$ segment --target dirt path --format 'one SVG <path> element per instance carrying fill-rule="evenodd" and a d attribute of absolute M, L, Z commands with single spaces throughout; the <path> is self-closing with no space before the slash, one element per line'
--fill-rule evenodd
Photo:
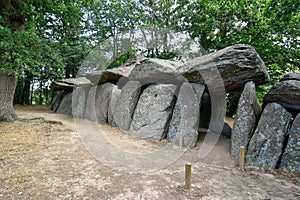
<path fill-rule="evenodd" d="M 155 169 L 157 159 L 151 153 L 163 148 L 174 149 L 164 142 L 153 142 L 132 137 L 121 130 L 107 126 L 91 124 L 91 122 L 82 121 L 75 121 L 70 117 L 53 113 L 47 107 L 17 106 L 17 113 L 22 120 L 11 123 L 0 123 L 0 199 L 132 199 L 201 199 L 205 200 L 220 199 L 258 199 L 262 200 L 271 199 L 300 199 L 299 176 L 288 173 L 280 172 L 263 173 L 259 171 L 249 171 L 243 172 L 237 168 L 236 163 L 228 153 L 229 141 L 222 137 L 211 153 L 201 160 L 198 155 L 201 142 L 197 148 L 187 152 L 173 163 L 159 170 L 129 171 L 146 163 L 151 168 Z M 138 162 L 128 168 L 130 159 L 124 158 L 115 162 L 114 149 L 106 151 L 93 145 L 103 142 L 94 134 L 88 130 L 97 126 L 106 139 L 117 148 L 138 159 L 141 154 L 152 155 L 147 161 Z M 184 180 L 184 165 L 187 161 L 192 163 L 192 191 L 183 190 Z M 114 164 L 123 163 L 124 170 L 121 166 L 110 167 Z M 62 122 L 62 124 L 52 122 L 54 121 Z"/>

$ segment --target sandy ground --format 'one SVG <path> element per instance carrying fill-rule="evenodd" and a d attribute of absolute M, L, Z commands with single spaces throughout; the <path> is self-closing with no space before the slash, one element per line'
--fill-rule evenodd
<path fill-rule="evenodd" d="M 197 148 L 188 151 L 172 163 L 157 170 L 147 171 L 122 170 L 122 168 L 114 167 L 99 158 L 103 155 L 107 160 L 113 152 L 102 150 L 96 154 L 92 151 L 96 149 L 98 140 L 93 140 L 95 147 L 86 146 L 88 142 L 78 130 L 77 124 L 81 124 L 87 131 L 91 126 L 90 122 L 82 121 L 75 121 L 70 117 L 53 113 L 47 107 L 17 106 L 16 110 L 20 120 L 13 123 L 0 122 L 0 199 L 125 199 L 201 199 L 205 200 L 228 199 L 257 199 L 261 200 L 300 199 L 300 175 L 281 171 L 270 171 L 252 170 L 242 171 L 238 168 L 237 163 L 228 153 L 229 145 L 229 140 L 224 138 L 220 139 L 212 151 L 204 158 L 199 158 L 198 153 L 202 143 L 201 136 Z M 160 142 L 154 142 L 133 137 L 119 129 L 103 125 L 99 125 L 102 132 L 111 143 L 131 155 L 153 152 L 172 144 L 168 144 L 164 141 Z M 184 187 L 184 163 L 192 163 L 192 189 L 188 192 Z M 155 158 L 151 157 L 145 163 L 155 163 Z M 124 166 L 128 164 L 124 158 Z M 123 162 L 122 158 L 119 162 Z"/>

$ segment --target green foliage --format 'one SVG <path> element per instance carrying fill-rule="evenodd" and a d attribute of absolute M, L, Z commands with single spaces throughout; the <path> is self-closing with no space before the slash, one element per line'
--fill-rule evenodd
<path fill-rule="evenodd" d="M 92 48 L 107 39 L 112 37 L 113 51 L 112 62 L 108 68 L 118 67 L 134 56 L 136 49 L 126 53 L 119 51 L 118 40 L 117 36 L 122 32 L 142 28 L 165 28 L 183 32 L 188 34 L 208 52 L 213 52 L 224 47 L 238 43 L 250 44 L 254 47 L 267 65 L 272 81 L 266 85 L 258 87 L 257 91 L 260 101 L 273 83 L 280 79 L 282 75 L 290 71 L 299 71 L 300 65 L 299 39 L 300 2 L 296 0 L 195 0 L 117 0 L 103 1 L 97 0 L 71 1 L 27 0 L 23 5 L 23 11 L 12 7 L 7 13 L 0 11 L 0 70 L 13 74 L 17 74 L 20 78 L 17 91 L 24 91 L 23 85 L 29 81 L 31 86 L 35 85 L 29 90 L 37 90 L 45 96 L 49 88 L 48 83 L 52 80 L 76 76 L 79 67 Z M 171 59 L 177 56 L 177 52 L 170 51 L 166 46 L 160 49 L 156 46 L 148 49 L 146 55 L 166 59 Z M 25 17 L 25 27 L 23 32 L 16 32 L 13 26 L 8 24 L 8 14 L 14 15 L 17 13 Z M 237 104 L 236 94 L 230 94 L 228 112 L 232 113 Z M 156 37 L 153 31 L 154 40 Z"/>

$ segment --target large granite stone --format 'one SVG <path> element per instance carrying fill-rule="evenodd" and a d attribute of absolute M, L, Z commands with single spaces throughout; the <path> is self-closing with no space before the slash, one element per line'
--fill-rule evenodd
<path fill-rule="evenodd" d="M 67 91 L 72 91 L 73 89 L 73 88 L 85 85 L 91 85 L 91 81 L 84 77 L 78 77 L 76 78 L 71 78 L 59 81 L 58 82 L 54 81 L 52 84 L 52 89 L 58 91 L 64 90 Z"/>
<path fill-rule="evenodd" d="M 224 83 L 220 84 L 220 88 L 224 84 L 226 92 L 230 92 L 239 90 L 243 89 L 245 84 L 250 81 L 254 81 L 257 85 L 265 83 L 269 81 L 269 77 L 266 66 L 254 48 L 248 45 L 241 44 L 237 44 L 232 46 L 228 47 L 214 53 L 209 54 L 201 57 L 196 58 L 179 67 L 178 69 L 179 73 L 183 75 L 189 82 L 195 82 L 202 83 L 206 82 L 215 81 L 209 79 L 215 79 L 214 74 L 220 73 Z"/>
<path fill-rule="evenodd" d="M 117 102 L 116 108 L 115 108 L 117 112 L 116 111 L 114 115 L 114 119 L 115 121 L 117 126 L 125 130 L 129 130 L 135 108 L 137 103 L 138 102 L 141 90 L 141 83 L 137 81 L 128 81 L 124 87 L 123 87 L 120 95 Z"/>
<path fill-rule="evenodd" d="M 258 120 L 261 113 L 261 107 L 258 100 L 257 95 L 256 97 L 255 83 L 251 81 L 246 84 L 244 90 L 241 95 L 239 102 L 235 120 L 233 126 L 231 138 L 231 154 L 236 156 L 240 154 L 239 153 L 240 146 L 245 146 L 243 147 L 247 148 L 249 142 L 255 130 L 256 125 Z"/>
<path fill-rule="evenodd" d="M 84 118 L 86 106 L 86 101 L 89 89 L 90 89 L 90 85 L 82 85 L 82 86 L 75 88 L 72 94 L 72 113 L 74 118 Z"/>
<path fill-rule="evenodd" d="M 172 113 L 172 109 L 174 105 L 175 99 L 175 94 L 177 86 L 169 84 L 161 84 L 159 85 L 152 85 L 145 89 L 140 98 L 134 113 L 132 122 L 130 128 L 130 132 L 135 135 L 145 138 L 150 138 L 156 140 L 160 140 L 165 138 L 168 128 L 169 123 Z"/>
<path fill-rule="evenodd" d="M 109 83 L 105 83 L 105 84 L 100 85 L 97 87 L 95 101 L 95 108 L 97 120 L 100 123 L 107 123 L 108 121 L 108 113 L 109 103 L 113 88 L 114 87 L 113 84 Z"/>
<path fill-rule="evenodd" d="M 177 101 L 174 108 L 172 118 L 170 123 L 169 130 L 167 137 L 168 141 L 170 141 L 178 145 L 179 143 L 179 136 L 181 132 L 183 138 L 182 145 L 185 147 L 195 147 L 198 136 L 198 130 L 200 114 L 201 99 L 205 88 L 205 86 L 200 84 L 187 83 L 183 83 L 180 89 L 178 96 Z"/>
<path fill-rule="evenodd" d="M 117 105 L 119 97 L 121 93 L 121 89 L 120 89 L 116 86 L 114 85 L 111 96 L 109 103 L 108 114 L 108 123 L 113 126 L 117 126 L 117 125 L 114 119 L 114 114 L 115 116 L 117 111 L 118 113 L 118 110 L 116 110 Z"/>
<path fill-rule="evenodd" d="M 276 83 L 265 96 L 264 99 L 264 104 L 266 104 L 272 102 L 277 102 L 284 106 L 285 107 L 290 111 L 294 113 L 299 113 L 300 111 L 300 81 L 296 80 L 286 80 L 288 81 L 284 81 Z"/>
<path fill-rule="evenodd" d="M 146 84 L 176 84 L 181 81 L 178 80 L 184 81 L 183 77 L 178 73 L 177 74 L 177 69 L 182 63 L 177 61 L 173 61 L 154 58 L 148 58 L 143 60 L 142 60 L 137 64 L 135 66 L 130 73 L 128 78 L 131 80 L 136 80 L 140 81 L 143 85 Z"/>
<path fill-rule="evenodd" d="M 281 168 L 285 168 L 291 170 L 291 171 L 300 172 L 300 114 L 298 114 L 296 118 L 294 120 L 291 128 L 288 135 L 289 135 L 287 145 L 284 152 L 281 160 L 281 164 L 280 166 Z"/>
<path fill-rule="evenodd" d="M 89 73 L 85 75 L 90 81 L 96 84 L 102 84 L 106 82 L 116 83 L 120 81 L 121 79 L 126 81 L 127 82 L 129 80 L 128 77 L 131 72 L 135 67 L 137 65 L 138 65 L 145 60 L 150 59 L 145 57 L 139 56 L 137 56 L 129 60 L 123 65 L 120 67 L 115 68 L 111 69 L 107 69 L 98 71 L 94 71 Z"/>
<path fill-rule="evenodd" d="M 300 73 L 287 73 L 289 74 L 285 74 L 280 80 L 281 81 L 291 80 L 295 80 L 300 81 Z"/>
<path fill-rule="evenodd" d="M 51 108 L 50 106 L 51 110 L 53 110 L 55 112 L 56 112 L 65 94 L 65 92 L 59 91 L 54 97 L 51 103 Z"/>
<path fill-rule="evenodd" d="M 172 61 L 154 58 L 137 57 L 131 60 L 122 66 L 117 68 L 98 71 L 86 74 L 86 77 L 92 82 L 96 84 L 101 84 L 105 82 L 109 82 L 116 83 L 123 79 L 123 82 L 127 82 L 128 80 L 141 82 L 142 85 L 147 84 L 176 84 L 179 82 L 194 82 L 203 84 L 205 83 L 214 82 L 220 87 L 225 86 L 227 92 L 229 92 L 243 89 L 246 82 L 253 81 L 258 85 L 269 81 L 269 76 L 266 67 L 254 48 L 248 45 L 238 44 L 226 48 L 211 54 L 196 58 L 184 64 L 177 61 Z M 223 78 L 216 83 L 216 75 L 219 74 Z"/>
<path fill-rule="evenodd" d="M 66 93 L 57 109 L 57 111 L 56 112 L 60 114 L 72 115 L 72 92 L 67 92 L 69 93 Z"/>
<path fill-rule="evenodd" d="M 253 136 L 250 141 L 247 152 L 246 157 L 246 162 L 248 165 L 273 169 L 278 167 L 279 162 L 282 154 L 285 138 L 290 122 L 292 115 L 283 107 L 279 104 L 275 103 L 269 103 L 265 108 L 262 114 L 260 119 L 256 130 Z"/>
<path fill-rule="evenodd" d="M 84 117 L 86 119 L 95 122 L 97 121 L 96 111 L 95 102 L 96 96 L 97 86 L 94 86 L 90 88 L 87 95 L 86 104 L 85 112 Z"/>

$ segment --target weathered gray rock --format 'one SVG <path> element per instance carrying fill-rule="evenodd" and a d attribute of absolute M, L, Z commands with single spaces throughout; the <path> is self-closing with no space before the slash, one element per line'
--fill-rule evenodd
<path fill-rule="evenodd" d="M 118 82 L 119 79 L 124 78 L 128 79 L 127 77 L 129 72 L 131 71 L 133 67 L 129 66 L 130 67 L 121 67 L 99 71 L 92 72 L 86 75 L 89 80 L 95 84 L 102 84 L 106 82 L 110 82 L 114 83 Z"/>
<path fill-rule="evenodd" d="M 132 122 L 130 128 L 130 132 L 135 135 L 145 138 L 150 138 L 156 140 L 160 140 L 165 138 L 172 113 L 172 109 L 174 105 L 175 99 L 175 94 L 177 86 L 169 84 L 162 84 L 158 85 L 152 85 L 145 89 L 140 98 L 138 102 L 134 113 Z"/>
<path fill-rule="evenodd" d="M 121 93 L 121 89 L 120 89 L 116 86 L 114 85 L 109 103 L 108 114 L 108 123 L 113 126 L 117 126 L 116 121 L 115 123 L 114 116 L 117 111 L 118 112 L 116 109 L 119 97 Z"/>
<path fill-rule="evenodd" d="M 55 113 L 60 104 L 65 94 L 63 93 L 65 92 L 59 91 L 54 97 L 51 103 L 51 108 L 50 106 L 51 110 L 53 110 Z"/>
<path fill-rule="evenodd" d="M 72 115 L 72 92 L 68 92 L 63 98 L 56 112 L 60 114 Z"/>
<path fill-rule="evenodd" d="M 85 85 L 91 85 L 91 81 L 85 77 L 79 77 L 75 78 L 71 78 L 63 80 L 62 82 L 70 85 L 80 86 Z"/>
<path fill-rule="evenodd" d="M 291 128 L 289 132 L 289 136 L 287 145 L 284 152 L 281 160 L 281 164 L 280 166 L 281 168 L 285 168 L 291 170 L 291 171 L 300 172 L 300 114 L 298 114 L 296 118 L 294 120 Z"/>
<path fill-rule="evenodd" d="M 287 73 L 289 74 L 285 74 L 280 80 L 281 81 L 291 80 L 295 80 L 300 81 L 300 73 Z"/>
<path fill-rule="evenodd" d="M 256 125 L 258 121 L 259 117 L 261 113 L 261 107 L 258 100 L 257 95 L 256 97 L 255 83 L 251 81 L 246 84 L 244 90 L 241 95 L 239 102 L 235 120 L 234 123 L 231 138 L 231 154 L 236 156 L 240 154 L 239 153 L 240 146 L 245 146 L 243 147 L 247 148 L 249 142 L 255 130 Z"/>
<path fill-rule="evenodd" d="M 52 85 L 52 88 L 57 91 L 65 90 L 66 91 L 72 91 L 74 87 L 79 86 L 87 85 L 91 85 L 91 81 L 84 77 L 79 77 L 77 78 L 71 78 L 67 79 L 57 82 L 54 81 Z"/>
<path fill-rule="evenodd" d="M 201 99 L 205 88 L 205 86 L 200 84 L 187 83 L 183 83 L 180 89 L 178 96 L 177 101 L 174 108 L 172 118 L 170 123 L 169 130 L 167 137 L 168 141 L 170 141 L 178 145 L 179 143 L 179 136 L 181 132 L 183 138 L 182 145 L 186 147 L 191 147 L 191 148 L 195 147 L 198 136 L 198 130 L 200 114 Z"/>
<path fill-rule="evenodd" d="M 269 103 L 265 108 L 262 114 L 260 119 L 256 130 L 253 136 L 250 141 L 247 152 L 246 157 L 246 162 L 248 165 L 273 169 L 278 166 L 280 158 L 282 154 L 285 137 L 292 115 L 283 107 L 279 104 L 275 103 Z"/>
<path fill-rule="evenodd" d="M 109 103 L 113 88 L 113 84 L 109 83 L 105 83 L 105 84 L 100 85 L 97 87 L 95 101 L 95 108 L 96 112 L 97 120 L 99 123 L 107 123 L 108 121 L 108 111 Z"/>
<path fill-rule="evenodd" d="M 73 91 L 74 85 L 66 84 L 68 83 L 56 82 L 54 80 L 51 86 L 51 88 L 55 91 Z"/>
<path fill-rule="evenodd" d="M 126 83 L 126 84 L 122 89 L 121 93 L 118 99 L 116 108 L 115 108 L 117 112 L 116 111 L 114 115 L 114 119 L 115 121 L 117 126 L 125 130 L 128 130 L 130 126 L 135 108 L 139 98 L 141 90 L 141 83 L 137 81 L 130 81 Z"/>
<path fill-rule="evenodd" d="M 86 100 L 86 104 L 84 118 L 89 120 L 95 122 L 97 121 L 96 110 L 95 104 L 96 100 L 96 96 L 97 86 L 94 86 L 89 89 Z"/>
<path fill-rule="evenodd" d="M 196 82 L 200 83 L 214 81 L 216 73 L 220 73 L 223 80 L 223 83 L 217 83 L 223 88 L 222 84 L 225 86 L 226 92 L 230 92 L 239 90 L 243 89 L 245 84 L 250 81 L 254 81 L 257 85 L 265 83 L 269 81 L 269 77 L 266 66 L 260 57 L 257 53 L 254 48 L 248 45 L 241 44 L 237 44 L 223 49 L 214 53 L 193 59 L 177 69 L 189 82 Z"/>
<path fill-rule="evenodd" d="M 111 69 L 107 69 L 98 71 L 96 71 L 86 74 L 86 77 L 92 82 L 96 84 L 101 84 L 107 82 L 117 83 L 120 79 L 122 79 L 126 80 L 126 83 L 129 80 L 128 77 L 131 72 L 135 66 L 139 64 L 145 60 L 149 59 L 148 58 L 140 56 L 136 56 L 136 57 L 131 59 L 125 63 L 125 64 L 120 67 Z"/>
<path fill-rule="evenodd" d="M 242 89 L 245 83 L 252 80 L 258 85 L 269 81 L 269 76 L 266 67 L 254 48 L 248 45 L 238 44 L 226 48 L 211 54 L 196 58 L 184 64 L 180 62 L 153 58 L 138 57 L 130 61 L 121 67 L 93 72 L 86 75 L 87 78 L 96 84 L 100 84 L 106 82 L 116 83 L 123 79 L 127 82 L 128 80 L 135 81 L 139 81 L 143 84 L 174 84 L 180 82 L 187 82 L 207 83 L 212 82 L 222 88 L 224 83 L 227 92 L 235 91 Z M 216 84 L 216 75 L 220 73 L 222 78 Z"/>
<path fill-rule="evenodd" d="M 80 87 L 78 87 L 73 91 L 72 96 L 72 114 L 74 118 L 84 118 L 85 111 L 86 107 L 86 101 L 88 92 L 90 88 L 90 85 L 83 85 Z"/>
<path fill-rule="evenodd" d="M 179 74 L 177 72 L 177 68 L 183 63 L 179 62 L 153 58 L 148 58 L 143 60 L 142 60 L 137 64 L 135 66 L 130 73 L 128 78 L 131 80 L 136 80 L 140 81 L 143 85 L 146 84 L 177 84 L 181 76 L 181 81 L 184 81 L 183 77 Z"/>
<path fill-rule="evenodd" d="M 270 103 L 273 102 L 277 102 L 286 107 L 289 111 L 293 112 L 298 113 L 300 112 L 300 81 L 294 80 L 286 80 L 288 81 L 277 82 L 265 96 L 264 99 L 264 104 Z"/>

